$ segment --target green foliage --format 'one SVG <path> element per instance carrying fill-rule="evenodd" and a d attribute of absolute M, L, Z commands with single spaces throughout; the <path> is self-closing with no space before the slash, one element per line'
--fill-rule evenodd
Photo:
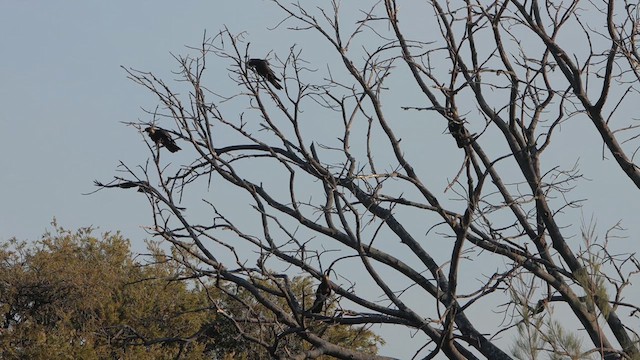
<path fill-rule="evenodd" d="M 586 360 L 594 358 L 588 353 L 583 352 L 581 340 L 574 333 L 566 331 L 558 321 L 552 320 L 543 321 L 543 317 L 535 317 L 531 316 L 524 319 L 517 327 L 518 335 L 511 350 L 514 357 L 520 360 L 533 360 L 542 358 L 553 360 Z M 547 356 L 541 357 L 542 353 Z"/>
<path fill-rule="evenodd" d="M 551 313 L 539 307 L 549 306 L 539 302 L 535 308 L 529 306 L 527 300 L 530 294 L 517 289 L 511 288 L 511 296 L 514 302 L 519 304 L 518 309 L 521 320 L 517 326 L 517 335 L 511 348 L 514 358 L 521 360 L 549 359 L 554 360 L 573 360 L 592 359 L 588 352 L 584 352 L 579 338 L 574 332 L 569 332 L 557 321 L 553 319 Z"/>
<path fill-rule="evenodd" d="M 580 339 L 575 334 L 568 332 L 556 321 L 549 321 L 547 325 L 547 333 L 545 338 L 553 350 L 551 357 L 552 360 L 562 360 L 569 359 L 573 360 L 582 359 L 589 359 L 589 357 L 582 355 L 581 349 L 582 345 Z"/>
<path fill-rule="evenodd" d="M 544 343 L 540 336 L 539 330 L 542 325 L 542 319 L 534 319 L 534 323 L 524 322 L 518 324 L 517 329 L 518 335 L 512 348 L 512 352 L 514 357 L 519 360 L 529 360 L 538 359 L 539 354 L 543 347 Z"/>
<path fill-rule="evenodd" d="M 91 236 L 92 228 L 81 229 L 74 233 L 56 226 L 54 234 L 48 233 L 30 247 L 14 239 L 0 248 L 0 283 L 2 287 L 0 302 L 3 318 L 0 340 L 0 357 L 39 359 L 49 358 L 90 359 L 104 358 L 147 359 L 175 358 L 180 351 L 192 358 L 204 357 L 204 349 L 209 342 L 202 337 L 188 338 L 198 333 L 201 327 L 215 318 L 212 312 L 194 311 L 208 306 L 207 298 L 202 293 L 189 288 L 185 282 L 166 282 L 177 275 L 177 269 L 167 262 L 158 262 L 144 265 L 134 262 L 128 243 L 120 234 L 104 234 L 101 240 Z M 171 339 L 165 342 L 156 342 L 155 339 Z"/>
<path fill-rule="evenodd" d="M 107 358 L 130 359 L 171 359 L 178 358 L 257 359 L 270 357 L 264 348 L 243 339 L 230 319 L 220 315 L 222 307 L 230 317 L 244 315 L 245 310 L 222 298 L 220 290 L 203 282 L 185 281 L 189 274 L 179 262 L 172 260 L 176 254 L 166 254 L 154 243 L 148 244 L 151 262 L 145 263 L 137 262 L 131 253 L 129 242 L 118 233 L 105 233 L 100 239 L 92 236 L 92 228 L 84 228 L 72 233 L 54 224 L 55 233 L 46 233 L 42 239 L 30 245 L 13 239 L 0 247 L 0 359 L 98 359 Z M 336 343 L 374 354 L 382 341 L 369 330 L 331 325 L 319 325 L 319 331 Z M 312 294 L 312 280 L 300 278 L 294 281 L 294 287 L 305 294 Z M 263 334 L 260 326 L 250 324 L 247 332 L 268 341 L 273 334 Z M 296 348 L 309 348 L 298 338 L 293 336 L 287 341 Z"/>
<path fill-rule="evenodd" d="M 385 343 L 383 339 L 376 335 L 366 327 L 362 326 L 360 327 L 338 326 L 334 324 L 328 324 L 321 322 L 316 322 L 310 326 L 317 334 L 322 334 L 325 339 L 336 345 L 358 350 L 364 353 L 376 354 L 378 350 L 378 345 L 382 345 Z M 304 297 L 305 308 L 309 308 L 315 298 L 315 287 L 319 285 L 308 277 L 298 277 L 293 279 L 293 290 L 300 300 Z M 332 314 L 336 309 L 336 302 L 332 302 L 330 298 L 328 306 L 327 314 Z"/>
<path fill-rule="evenodd" d="M 349 326 L 308 319 L 306 325 L 306 331 L 310 331 L 336 345 L 356 350 L 363 353 L 377 354 L 379 345 L 384 345 L 384 340 L 364 326 Z M 268 342 L 274 342 L 276 334 L 283 332 L 284 328 L 274 331 L 273 325 L 278 323 L 274 314 L 260 305 L 250 293 L 239 289 L 235 295 L 242 300 L 244 307 L 238 309 L 235 304 L 228 304 L 228 310 L 238 317 L 245 317 L 240 314 L 245 313 L 247 306 L 256 317 L 260 316 L 263 321 L 263 325 L 256 325 L 248 332 L 256 337 L 261 332 L 261 338 Z M 308 309 L 313 304 L 315 296 L 315 289 L 318 285 L 314 279 L 309 277 L 296 277 L 291 280 L 290 288 L 292 292 L 300 303 L 301 308 Z M 311 345 L 304 342 L 293 333 L 284 337 L 279 338 L 279 344 L 276 354 L 283 355 L 311 349 Z M 336 303 L 329 300 L 326 314 L 330 315 L 335 312 Z M 283 308 L 287 308 L 286 299 L 278 297 L 274 299 L 276 304 Z M 261 286 L 269 287 L 270 281 L 257 281 Z M 252 347 L 253 352 L 259 353 L 264 351 L 256 347 Z M 321 356 L 317 359 L 329 359 L 329 356 Z M 279 288 L 272 288 L 272 292 L 278 292 Z"/>

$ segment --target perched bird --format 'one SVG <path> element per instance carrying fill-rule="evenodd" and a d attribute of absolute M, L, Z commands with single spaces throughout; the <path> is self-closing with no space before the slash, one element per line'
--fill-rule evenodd
<path fill-rule="evenodd" d="M 316 297 L 314 302 L 312 306 L 309 311 L 316 314 L 322 312 L 329 297 L 331 295 L 332 289 L 329 279 L 328 272 L 323 275 L 321 282 L 316 290 Z"/>
<path fill-rule="evenodd" d="M 276 77 L 276 76 L 270 67 L 268 61 L 263 59 L 257 59 L 253 58 L 248 61 L 247 65 L 255 70 L 258 74 L 264 78 L 269 82 L 277 89 L 283 89 L 280 83 L 280 79 Z"/>
<path fill-rule="evenodd" d="M 453 136 L 456 141 L 458 148 L 462 148 L 467 145 L 471 142 L 471 137 L 468 131 L 464 126 L 463 121 L 455 120 L 449 120 L 448 125 L 449 132 Z"/>
<path fill-rule="evenodd" d="M 116 178 L 117 179 L 107 184 L 105 184 L 97 180 L 94 180 L 94 185 L 101 188 L 117 188 L 128 189 L 138 187 L 137 192 L 144 193 L 157 198 L 157 190 L 156 192 L 147 181 L 129 181 Z M 177 205 L 171 203 L 171 207 L 184 212 L 187 208 L 175 206 Z M 121 182 L 114 182 L 118 180 Z M 97 191 L 101 189 L 95 190 Z"/>
<path fill-rule="evenodd" d="M 138 182 L 130 181 L 123 181 L 118 183 L 114 183 L 104 184 L 94 179 L 94 185 L 103 188 L 114 188 L 119 187 L 117 188 L 127 189 L 131 188 L 138 187 L 138 192 L 144 192 L 149 193 L 149 189 L 150 187 L 148 182 L 144 181 L 136 181 Z"/>
<path fill-rule="evenodd" d="M 145 130 L 149 136 L 158 146 L 161 145 L 167 148 L 171 152 L 173 153 L 181 149 L 175 142 L 171 137 L 171 135 L 166 130 L 152 126 L 145 128 Z"/>

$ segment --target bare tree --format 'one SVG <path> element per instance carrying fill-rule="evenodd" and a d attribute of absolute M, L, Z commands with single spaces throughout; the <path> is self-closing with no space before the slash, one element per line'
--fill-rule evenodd
<path fill-rule="evenodd" d="M 632 251 L 622 255 L 609 252 L 610 233 L 601 241 L 592 224 L 583 227 L 583 244 L 569 243 L 576 231 L 567 215 L 579 213 L 580 201 L 572 199 L 570 191 L 583 182 L 579 167 L 563 168 L 551 154 L 566 145 L 559 130 L 566 122 L 590 120 L 602 140 L 600 147 L 619 164 L 620 172 L 600 176 L 626 176 L 640 188 L 640 173 L 633 160 L 638 150 L 638 126 L 626 110 L 638 97 L 640 70 L 637 46 L 640 11 L 636 4 L 619 1 L 539 1 L 449 2 L 431 0 L 424 4 L 406 3 L 402 9 L 394 0 L 384 0 L 358 12 L 333 1 L 327 8 L 273 1 L 284 15 L 274 31 L 305 36 L 321 56 L 306 57 L 305 47 L 292 46 L 287 56 L 271 55 L 271 75 L 283 78 L 280 91 L 246 62 L 252 57 L 248 34 L 234 34 L 225 29 L 193 49 L 195 55 L 179 56 L 179 82 L 167 83 L 150 73 L 127 69 L 130 78 L 156 95 L 161 104 L 148 115 L 154 119 L 130 125 L 140 130 L 152 123 L 167 130 L 185 150 L 173 155 L 148 141 L 152 161 L 137 168 L 121 166 L 125 174 L 106 186 L 136 187 L 150 199 L 154 225 L 149 229 L 189 256 L 180 259 L 199 277 L 220 288 L 246 312 L 240 319 L 220 308 L 244 336 L 270 350 L 274 357 L 313 358 L 323 354 L 345 359 L 381 358 L 335 345 L 324 338 L 322 328 L 347 325 L 379 325 L 413 329 L 427 340 L 415 349 L 416 358 L 432 358 L 441 353 L 452 359 L 510 359 L 510 350 L 498 338 L 531 332 L 536 334 L 526 351 L 576 357 L 558 349 L 563 338 L 586 357 L 639 359 L 638 335 L 633 326 L 640 307 L 624 300 L 623 293 L 640 267 Z M 575 337 L 562 335 L 557 322 L 545 322 L 555 305 L 578 325 L 585 342 L 579 350 Z M 320 289 L 314 294 L 295 293 L 288 278 L 303 274 L 317 277 Z M 303 340 L 308 347 L 294 349 L 282 346 L 290 336 Z M 488 324 L 480 314 L 496 311 L 504 320 Z M 264 332 L 248 332 L 248 323 L 259 323 Z M 424 19 L 421 25 L 401 21 L 411 16 Z M 237 85 L 230 91 L 216 86 L 224 82 Z M 237 293 L 251 294 L 252 302 Z"/>

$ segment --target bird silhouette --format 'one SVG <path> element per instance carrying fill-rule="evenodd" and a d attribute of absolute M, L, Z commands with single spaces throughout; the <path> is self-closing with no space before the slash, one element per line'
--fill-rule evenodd
<path fill-rule="evenodd" d="M 462 148 L 470 143 L 471 137 L 468 131 L 465 127 L 462 121 L 458 120 L 449 120 L 448 124 L 448 128 L 450 133 L 454 138 L 458 147 Z"/>
<path fill-rule="evenodd" d="M 166 130 L 153 126 L 145 128 L 145 130 L 149 136 L 158 146 L 162 145 L 168 150 L 173 153 L 181 149 L 175 142 L 171 137 L 171 135 Z"/>
<path fill-rule="evenodd" d="M 279 83 L 280 79 L 276 77 L 275 73 L 271 69 L 267 60 L 253 58 L 248 61 L 247 65 L 255 70 L 258 74 L 264 78 L 269 82 L 277 89 L 282 89 L 282 85 Z"/>
<path fill-rule="evenodd" d="M 317 314 L 323 311 L 323 309 L 332 291 L 332 287 L 329 280 L 328 272 L 325 272 L 322 277 L 321 282 L 316 290 L 315 296 L 315 300 L 311 308 L 309 312 Z"/>
<path fill-rule="evenodd" d="M 145 181 L 124 181 L 117 183 L 104 184 L 94 179 L 94 185 L 103 188 L 118 188 L 127 189 L 131 188 L 138 187 L 137 192 L 150 193 L 149 188 L 149 183 Z"/>

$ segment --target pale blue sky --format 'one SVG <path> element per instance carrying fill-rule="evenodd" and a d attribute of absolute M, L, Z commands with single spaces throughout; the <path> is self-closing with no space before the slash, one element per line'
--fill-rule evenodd
<path fill-rule="evenodd" d="M 139 135 L 122 125 L 119 121 L 134 121 L 144 117 L 140 106 L 153 106 L 153 98 L 145 91 L 128 80 L 120 65 L 157 72 L 165 76 L 177 66 L 169 52 L 180 54 L 186 51 L 184 44 L 198 44 L 205 29 L 215 33 L 225 24 L 236 31 L 251 30 L 259 40 L 267 25 L 273 24 L 268 11 L 241 11 L 242 7 L 224 6 L 212 1 L 58 2 L 28 1 L 4 1 L 0 6 L 0 50 L 0 96 L 3 105 L 0 109 L 0 169 L 1 190 L 0 239 L 15 236 L 26 239 L 39 238 L 54 215 L 63 226 L 71 228 L 92 224 L 103 229 L 121 229 L 129 237 L 138 238 L 144 235 L 138 228 L 149 219 L 146 199 L 118 192 L 102 192 L 89 197 L 80 194 L 93 190 L 92 179 L 109 179 L 120 159 L 134 164 L 147 156 Z M 264 1 L 251 1 L 257 8 L 265 5 Z"/>
<path fill-rule="evenodd" d="M 283 16 L 269 1 L 256 0 L 232 2 L 204 1 L 113 1 L 93 2 L 5 0 L 0 6 L 0 152 L 0 242 L 14 236 L 23 240 L 40 238 L 54 216 L 63 227 L 70 228 L 92 225 L 104 230 L 120 230 L 139 247 L 146 235 L 140 227 L 151 222 L 147 198 L 124 191 L 102 191 L 90 196 L 81 195 L 94 190 L 93 179 L 110 180 L 120 159 L 131 164 L 143 163 L 148 155 L 140 135 L 120 122 L 148 120 L 140 107 L 153 108 L 155 100 L 150 94 L 127 79 L 121 65 L 154 72 L 169 79 L 177 64 L 169 53 L 180 54 L 188 52 L 184 45 L 196 45 L 201 41 L 204 29 L 211 35 L 226 25 L 234 33 L 245 31 L 255 53 L 261 57 L 272 50 L 284 58 L 294 42 L 312 58 L 324 50 L 318 36 L 305 38 L 278 29 L 276 38 L 270 30 Z M 583 173 L 591 181 L 582 181 L 572 194 L 574 199 L 589 199 L 582 211 L 586 220 L 595 214 L 601 232 L 622 219 L 629 240 L 617 245 L 622 249 L 638 249 L 639 226 L 636 222 L 640 207 L 638 192 L 613 161 L 600 160 L 600 140 L 590 123 L 563 125 L 558 136 L 564 143 L 550 153 L 555 163 L 567 167 L 579 159 Z M 385 354 L 403 358 L 414 354 L 413 350 L 402 346 L 409 332 L 394 336 L 390 332 L 385 334 L 389 343 Z M 424 157 L 425 161 L 455 162 L 448 178 L 454 177 L 460 157 L 456 152 L 449 160 L 443 152 L 433 158 L 418 152 L 415 158 Z M 398 129 L 408 144 L 425 135 L 407 127 Z M 402 24 L 407 28 L 418 28 L 422 20 L 407 12 Z M 384 106 L 417 105 L 407 101 L 416 95 L 413 85 L 406 92 L 395 97 L 408 102 Z M 580 214 L 572 211 L 564 224 L 575 226 L 574 233 L 579 233 Z M 437 136 L 432 141 L 451 141 L 441 134 L 444 126 L 437 126 Z M 441 181 L 435 188 L 444 189 L 446 175 Z"/>

